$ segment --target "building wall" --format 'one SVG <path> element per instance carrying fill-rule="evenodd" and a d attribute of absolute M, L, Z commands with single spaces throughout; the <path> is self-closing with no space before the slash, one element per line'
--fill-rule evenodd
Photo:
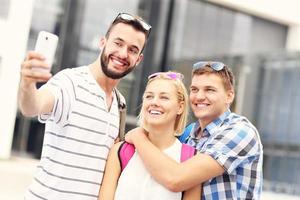
<path fill-rule="evenodd" d="M 0 45 L 0 89 L 1 93 L 0 112 L 0 159 L 10 158 L 11 147 L 15 120 L 17 108 L 17 94 L 19 79 L 19 73 L 20 65 L 24 57 L 30 24 L 33 0 L 18 2 L 20 1 L 14 0 L 9 1 L 1 1 L 0 18 Z"/>

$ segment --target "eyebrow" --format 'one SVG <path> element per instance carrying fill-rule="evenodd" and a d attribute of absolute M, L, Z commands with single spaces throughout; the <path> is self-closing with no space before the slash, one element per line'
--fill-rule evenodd
<path fill-rule="evenodd" d="M 205 88 L 209 88 L 218 89 L 218 88 L 214 86 L 208 85 L 209 86 L 205 86 Z"/>
<path fill-rule="evenodd" d="M 114 38 L 114 40 L 118 40 L 125 43 L 125 40 L 121 39 L 123 38 L 118 37 L 116 38 Z M 139 51 L 140 51 L 139 47 L 135 45 L 131 45 L 129 46 L 135 48 Z"/>
<path fill-rule="evenodd" d="M 219 89 L 217 87 L 210 85 L 206 85 L 202 88 L 206 89 L 209 88 Z M 200 88 L 197 86 L 191 85 L 190 88 L 191 89 L 196 88 Z"/>
<path fill-rule="evenodd" d="M 160 92 L 159 95 L 171 95 L 171 93 L 165 92 Z M 150 91 L 146 92 L 143 94 L 154 94 L 154 92 Z"/>

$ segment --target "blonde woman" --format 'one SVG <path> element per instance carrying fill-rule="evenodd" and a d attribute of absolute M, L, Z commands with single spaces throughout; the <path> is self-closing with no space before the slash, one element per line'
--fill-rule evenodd
<path fill-rule="evenodd" d="M 178 72 L 160 72 L 153 74 L 148 77 L 148 82 L 144 93 L 142 106 L 139 118 L 140 126 L 147 130 L 149 140 L 158 148 L 167 155 L 178 162 L 182 161 L 184 145 L 180 143 L 176 136 L 183 131 L 187 121 L 188 105 L 188 95 L 182 80 L 184 76 Z M 99 199 L 104 200 L 156 200 L 160 199 L 165 200 L 187 200 L 200 199 L 201 187 L 197 186 L 186 191 L 182 192 L 173 192 L 161 185 L 150 175 L 136 151 L 130 157 L 125 165 L 121 162 L 123 154 L 120 154 L 125 143 L 121 142 L 114 145 L 110 152 L 105 170 L 104 178 L 102 184 Z M 196 152 L 193 148 L 193 154 Z"/>

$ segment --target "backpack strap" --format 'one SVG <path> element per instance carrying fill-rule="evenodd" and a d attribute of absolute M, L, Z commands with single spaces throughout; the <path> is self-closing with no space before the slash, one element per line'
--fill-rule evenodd
<path fill-rule="evenodd" d="M 130 159 L 131 159 L 135 152 L 135 148 L 134 145 L 131 144 L 126 142 L 123 142 L 120 146 L 118 151 L 118 155 L 120 163 L 121 170 L 122 172 L 128 163 Z"/>
<path fill-rule="evenodd" d="M 118 151 L 118 155 L 120 163 L 121 170 L 122 172 L 127 165 L 130 159 L 131 159 L 135 152 L 135 148 L 134 145 L 131 144 L 126 142 L 123 142 L 120 146 Z M 182 144 L 180 162 L 183 162 L 194 156 L 196 154 L 196 150 L 195 148 L 191 146 L 186 144 Z"/>
<path fill-rule="evenodd" d="M 120 116 L 119 125 L 119 136 L 118 136 L 121 141 L 123 141 L 125 138 L 125 134 L 126 118 L 126 105 L 125 101 L 122 101 L 121 98 L 121 94 L 118 89 L 115 88 L 114 90 L 115 92 L 118 104 L 119 112 L 119 118 Z"/>
<path fill-rule="evenodd" d="M 197 152 L 195 148 L 189 145 L 183 143 L 182 146 L 181 151 L 181 155 L 180 162 L 183 162 L 194 156 L 196 153 Z M 184 199 L 185 191 L 182 191 L 182 199 Z"/>
<path fill-rule="evenodd" d="M 194 156 L 196 154 L 196 150 L 195 148 L 191 146 L 186 144 L 182 144 L 181 152 L 181 156 L 180 161 L 183 162 Z"/>

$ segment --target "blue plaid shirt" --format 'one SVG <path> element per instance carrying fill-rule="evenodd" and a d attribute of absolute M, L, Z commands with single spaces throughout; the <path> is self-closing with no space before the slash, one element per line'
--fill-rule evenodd
<path fill-rule="evenodd" d="M 210 179 L 202 184 L 203 190 L 202 199 L 207 200 L 241 199 L 244 200 L 260 199 L 263 178 L 262 177 L 263 148 L 257 130 L 246 118 L 233 113 L 228 110 L 223 114 L 205 127 L 201 139 L 196 138 L 196 134 L 199 128 L 199 122 L 196 122 L 189 136 L 186 140 L 186 143 L 196 148 L 200 153 L 204 153 L 209 155 L 213 158 L 225 169 L 225 173 L 223 175 Z"/>

